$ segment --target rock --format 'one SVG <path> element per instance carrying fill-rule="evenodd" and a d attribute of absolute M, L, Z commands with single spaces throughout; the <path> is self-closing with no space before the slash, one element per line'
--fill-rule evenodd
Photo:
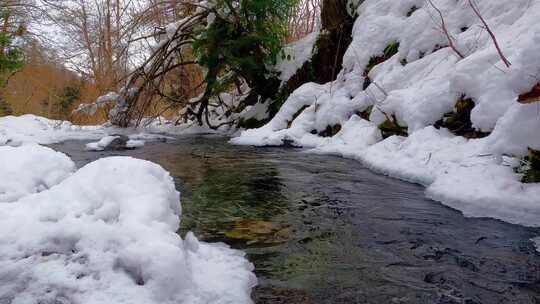
<path fill-rule="evenodd" d="M 127 136 L 123 135 L 114 135 L 115 137 L 108 145 L 104 147 L 104 150 L 123 150 L 128 149 L 127 144 L 127 143 L 129 140 L 129 138 Z"/>
<path fill-rule="evenodd" d="M 86 150 L 95 151 L 117 151 L 133 149 L 144 145 L 144 141 L 140 140 L 130 140 L 128 136 L 122 135 L 111 135 L 103 138 L 100 141 L 86 144 Z"/>

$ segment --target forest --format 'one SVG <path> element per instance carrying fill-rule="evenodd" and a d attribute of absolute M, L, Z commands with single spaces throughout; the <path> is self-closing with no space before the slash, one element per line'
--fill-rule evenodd
<path fill-rule="evenodd" d="M 416 303 L 421 304 L 540 303 L 540 39 L 540 0 L 0 0 L 0 271 L 0 304 L 101 304 L 110 303 L 239 304 Z"/>

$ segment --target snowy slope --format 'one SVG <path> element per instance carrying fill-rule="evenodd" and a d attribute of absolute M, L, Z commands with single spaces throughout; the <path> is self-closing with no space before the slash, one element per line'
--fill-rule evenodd
<path fill-rule="evenodd" d="M 213 245 L 200 242 L 190 233 L 183 241 L 176 233 L 179 223 L 180 208 L 179 195 L 169 174 L 160 167 L 150 162 L 124 157 L 117 157 L 102 159 L 88 165 L 69 176 L 65 173 L 73 170 L 73 163 L 59 153 L 37 146 L 25 146 L 17 148 L 1 147 L 0 152 L 2 158 L 9 153 L 21 155 L 24 159 L 16 162 L 30 164 L 28 157 L 34 157 L 32 164 L 38 166 L 35 176 L 44 172 L 38 163 L 48 159 L 49 166 L 60 165 L 56 172 L 51 172 L 44 181 L 58 184 L 36 194 L 29 194 L 16 201 L 0 203 L 0 299 L 14 304 L 21 303 L 176 303 L 196 304 L 211 303 L 251 303 L 250 292 L 257 280 L 251 271 L 253 267 L 240 252 L 219 244 Z M 25 185 L 35 184 L 36 178 L 28 166 L 20 166 L 21 172 L 0 171 L 2 181 L 13 178 Z"/>
<path fill-rule="evenodd" d="M 232 143 L 252 145 L 277 145 L 286 140 L 320 153 L 331 153 L 356 158 L 371 168 L 386 174 L 426 185 L 428 196 L 463 211 L 467 216 L 487 216 L 525 225 L 540 226 L 540 185 L 534 184 L 524 185 L 519 182 L 520 177 L 512 171 L 515 159 L 501 155 L 524 156 L 528 147 L 540 150 L 540 103 L 524 105 L 517 102 L 518 95 L 530 91 L 540 78 L 540 0 L 495 1 L 491 0 L 475 0 L 479 10 L 496 37 L 503 53 L 512 64 L 510 68 L 505 66 L 481 21 L 470 7 L 468 0 L 433 0 L 435 7 L 440 11 L 457 50 L 464 58 L 448 47 L 448 39 L 442 30 L 440 14 L 425 0 L 366 0 L 358 8 L 359 16 L 353 29 L 353 41 L 345 55 L 343 69 L 335 82 L 323 85 L 307 84 L 293 93 L 272 121 L 262 128 L 244 131 Z M 446 113 L 451 112 L 460 96 L 466 96 L 476 102 L 470 118 L 476 130 L 492 133 L 486 138 L 469 140 L 432 127 Z M 394 114 L 398 123 L 408 129 L 409 137 L 393 136 L 383 140 L 377 126 Z M 382 55 L 386 47 L 399 42 L 399 51 L 390 58 L 372 68 L 368 74 L 371 84 L 364 90 L 365 70 L 371 59 Z M 316 135 L 327 127 L 339 125 L 343 128 L 333 138 Z M 368 110 L 369 121 L 355 115 Z"/>

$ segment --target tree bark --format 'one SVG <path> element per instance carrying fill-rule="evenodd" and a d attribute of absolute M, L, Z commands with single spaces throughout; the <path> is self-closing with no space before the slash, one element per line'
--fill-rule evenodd
<path fill-rule="evenodd" d="M 352 41 L 352 30 L 355 20 L 349 13 L 347 9 L 347 0 L 324 0 L 321 13 L 321 17 L 322 29 L 317 41 L 316 52 L 312 57 L 311 61 L 305 63 L 287 83 L 287 92 L 291 93 L 303 84 L 307 82 L 314 82 L 322 84 L 335 80 L 342 66 L 343 57 L 348 47 Z"/>

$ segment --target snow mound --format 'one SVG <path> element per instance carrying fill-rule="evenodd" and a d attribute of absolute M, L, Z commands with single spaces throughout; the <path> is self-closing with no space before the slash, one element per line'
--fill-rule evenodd
<path fill-rule="evenodd" d="M 529 91 L 539 82 L 540 60 L 540 2 L 527 0 L 503 1 L 475 0 L 479 11 L 495 35 L 503 53 L 512 64 L 509 68 L 505 66 L 489 34 L 467 1 L 433 0 L 436 9 L 426 0 L 365 0 L 358 8 L 358 17 L 353 28 L 353 40 L 344 57 L 342 70 L 335 81 L 327 84 L 306 84 L 293 93 L 270 122 L 259 129 L 247 130 L 230 141 L 235 144 L 264 146 L 288 143 L 309 148 L 318 153 L 330 153 L 358 159 L 368 167 L 388 175 L 427 185 L 427 196 L 463 211 L 466 216 L 487 216 L 525 225 L 540 226 L 540 184 L 520 184 L 520 176 L 513 171 L 515 160 L 502 154 L 517 158 L 524 156 L 528 148 L 540 149 L 540 103 L 525 105 L 517 102 L 518 96 Z M 472 126 L 480 131 L 492 133 L 487 137 L 479 140 L 470 140 L 452 135 L 447 130 L 436 130 L 433 126 L 445 113 L 452 112 L 457 101 L 463 95 L 476 103 L 471 115 Z M 408 131 L 409 137 L 393 136 L 383 140 L 376 126 L 393 117 Z M 448 46 L 448 39 L 442 30 L 439 9 L 449 33 L 461 57 Z M 329 127 L 340 131 L 335 134 L 324 134 Z"/>
<path fill-rule="evenodd" d="M 207 303 L 251 303 L 249 292 L 257 281 L 252 272 L 253 267 L 240 252 L 223 245 L 211 245 L 200 242 L 190 233 L 183 241 L 176 233 L 179 226 L 180 201 L 171 176 L 157 164 L 125 157 L 114 157 L 102 159 L 87 165 L 48 190 L 24 197 L 16 202 L 0 204 L 0 219 L 2 226 L 0 233 L 0 298 L 9 303 L 100 303 L 184 303 L 188 304 Z M 2 148 L 17 150 L 22 156 L 24 150 L 32 147 L 25 146 L 18 148 Z M 34 159 L 37 164 L 41 159 Z"/>
<path fill-rule="evenodd" d="M 0 202 L 11 202 L 29 194 L 41 192 L 57 184 L 69 176 L 75 169 L 74 163 L 65 155 L 48 148 L 35 145 L 27 145 L 17 148 L 9 146 L 0 146 Z"/>

